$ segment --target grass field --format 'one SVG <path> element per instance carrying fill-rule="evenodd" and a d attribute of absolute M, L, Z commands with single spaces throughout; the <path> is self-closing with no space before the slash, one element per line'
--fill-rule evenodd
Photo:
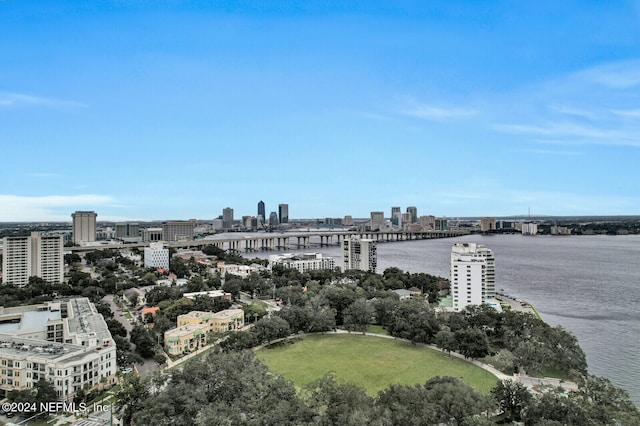
<path fill-rule="evenodd" d="M 311 335 L 296 343 L 258 350 L 255 355 L 273 371 L 277 372 L 300 387 L 305 385 L 321 377 L 328 372 L 333 372 L 338 380 L 344 383 L 352 383 L 363 388 L 372 396 L 392 384 L 423 384 L 434 376 L 449 376 L 458 377 L 481 393 L 486 393 L 497 384 L 497 378 L 488 372 L 462 360 L 450 358 L 444 353 L 427 348 L 414 346 L 408 343 L 387 339 L 357 335 Z"/>

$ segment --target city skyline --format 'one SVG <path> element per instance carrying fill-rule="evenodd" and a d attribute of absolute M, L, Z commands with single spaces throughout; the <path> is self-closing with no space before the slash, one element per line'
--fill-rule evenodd
<path fill-rule="evenodd" d="M 640 7 L 637 3 L 561 2 L 480 3 L 464 1 L 340 4 L 260 2 L 205 4 L 179 2 L 79 4 L 65 0 L 53 4 L 7 0 L 0 3 L 0 144 L 3 148 L 0 199 L 0 222 L 69 221 L 72 211 L 98 211 L 100 221 L 212 220 L 228 205 L 239 215 L 255 215 L 257 201 L 264 200 L 267 215 L 286 202 L 291 208 L 292 218 L 369 217 L 371 211 L 389 212 L 391 206 L 416 206 L 419 213 L 443 217 L 498 217 L 527 214 L 567 216 L 639 214 L 640 194 L 636 164 L 640 155 Z"/>

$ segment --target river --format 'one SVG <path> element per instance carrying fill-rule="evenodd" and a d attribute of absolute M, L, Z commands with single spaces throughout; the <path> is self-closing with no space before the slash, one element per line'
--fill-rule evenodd
<path fill-rule="evenodd" d="M 451 246 L 457 242 L 474 242 L 486 245 L 493 251 L 496 259 L 496 288 L 532 303 L 546 322 L 553 326 L 560 325 L 575 334 L 586 354 L 590 373 L 608 378 L 615 384 L 628 391 L 633 401 L 640 407 L 640 236 L 567 236 L 471 235 L 457 238 L 380 243 L 378 247 L 378 272 L 393 266 L 412 273 L 421 272 L 448 277 Z M 342 265 L 340 247 L 334 246 L 291 251 L 316 251 L 336 258 L 336 265 Z M 246 255 L 264 258 L 275 252 L 255 252 Z"/>

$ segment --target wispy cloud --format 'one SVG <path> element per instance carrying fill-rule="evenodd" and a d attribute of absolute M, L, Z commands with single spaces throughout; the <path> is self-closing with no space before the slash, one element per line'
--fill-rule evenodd
<path fill-rule="evenodd" d="M 61 196 L 55 195 L 35 197 L 22 196 L 7 194 L 0 194 L 0 222 L 25 221 L 70 221 L 70 214 L 77 209 L 93 209 L 100 206 L 112 206 L 117 203 L 113 197 L 106 195 L 86 194 L 67 196 Z"/>
<path fill-rule="evenodd" d="M 611 110 L 612 113 L 619 116 L 630 118 L 640 118 L 640 109 L 631 109 L 629 110 Z"/>
<path fill-rule="evenodd" d="M 625 61 L 615 63 L 602 65 L 585 70 L 575 74 L 576 77 L 614 89 L 625 89 L 640 85 L 640 61 Z"/>
<path fill-rule="evenodd" d="M 13 107 L 86 107 L 86 104 L 77 101 L 51 98 L 29 95 L 28 94 L 0 92 L 0 107 L 8 108 Z"/>
<path fill-rule="evenodd" d="M 422 119 L 428 120 L 443 121 L 468 117 L 476 115 L 477 111 L 473 109 L 459 108 L 449 108 L 427 105 L 417 105 L 411 108 L 400 110 L 399 113 L 403 115 L 410 116 Z"/>

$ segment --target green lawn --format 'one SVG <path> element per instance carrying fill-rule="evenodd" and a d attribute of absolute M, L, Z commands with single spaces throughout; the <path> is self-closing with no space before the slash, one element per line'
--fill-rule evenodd
<path fill-rule="evenodd" d="M 339 381 L 355 384 L 363 388 L 372 396 L 392 384 L 423 384 L 434 376 L 449 376 L 460 377 L 463 381 L 482 393 L 486 393 L 497 384 L 497 378 L 488 372 L 462 360 L 450 358 L 442 352 L 390 339 L 351 334 L 353 335 L 310 335 L 294 344 L 278 346 L 257 351 L 256 356 L 260 359 L 273 371 L 278 372 L 298 386 L 303 386 L 321 377 L 328 372 L 333 372 Z"/>
<path fill-rule="evenodd" d="M 367 333 L 376 334 L 388 335 L 389 333 L 382 326 L 378 325 L 368 325 L 366 331 Z"/>

